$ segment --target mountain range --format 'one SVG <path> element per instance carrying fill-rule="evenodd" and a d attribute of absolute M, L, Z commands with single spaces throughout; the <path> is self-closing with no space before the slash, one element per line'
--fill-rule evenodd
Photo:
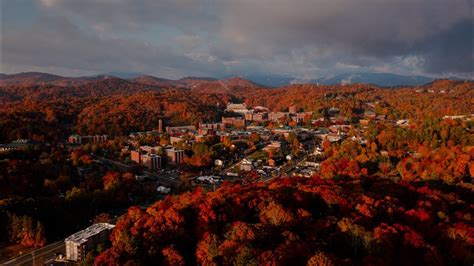
<path fill-rule="evenodd" d="M 60 86 L 73 86 L 80 85 L 94 81 L 98 81 L 108 79 L 117 79 L 134 83 L 146 86 L 161 87 L 170 87 L 187 88 L 195 90 L 207 90 L 211 92 L 226 92 L 232 89 L 239 88 L 274 87 L 282 87 L 290 84 L 307 83 L 312 83 L 324 85 L 336 85 L 343 84 L 363 83 L 386 87 L 401 86 L 417 86 L 426 84 L 435 80 L 435 78 L 424 76 L 416 76 L 400 75 L 389 73 L 346 73 L 332 76 L 306 80 L 301 80 L 291 77 L 272 75 L 267 76 L 263 75 L 252 75 L 240 77 L 230 77 L 222 79 L 218 79 L 210 77 L 186 77 L 176 80 L 161 78 L 149 75 L 144 75 L 137 73 L 113 72 L 93 76 L 79 77 L 65 77 L 46 73 L 34 72 L 24 72 L 15 74 L 0 74 L 0 86 L 19 85 L 33 85 L 37 84 L 42 85 L 48 84 Z M 451 77 L 448 79 L 460 80 L 459 78 Z"/>

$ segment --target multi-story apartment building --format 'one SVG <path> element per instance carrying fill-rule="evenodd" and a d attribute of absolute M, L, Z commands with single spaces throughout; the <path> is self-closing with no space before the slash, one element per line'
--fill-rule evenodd
<path fill-rule="evenodd" d="M 157 155 L 153 153 L 147 153 L 142 150 L 138 151 L 134 150 L 132 151 L 131 152 L 131 160 L 137 162 L 137 163 L 146 167 L 150 170 L 154 170 L 162 168 L 162 157 Z"/>
<path fill-rule="evenodd" d="M 140 163 L 148 168 L 148 169 L 153 170 L 154 170 L 162 168 L 161 156 L 160 156 L 153 154 L 146 154 L 142 155 L 142 163 Z"/>
<path fill-rule="evenodd" d="M 180 164 L 184 162 L 184 151 L 174 147 L 172 148 L 165 149 L 165 151 L 168 161 L 168 163 L 173 164 Z"/>
<path fill-rule="evenodd" d="M 70 261 L 77 261 L 75 262 L 83 261 L 88 251 L 95 249 L 97 245 L 106 241 L 107 241 L 110 231 L 116 226 L 111 224 L 105 223 L 96 223 L 89 227 L 74 234 L 70 236 L 65 239 L 66 253 L 66 259 Z"/>

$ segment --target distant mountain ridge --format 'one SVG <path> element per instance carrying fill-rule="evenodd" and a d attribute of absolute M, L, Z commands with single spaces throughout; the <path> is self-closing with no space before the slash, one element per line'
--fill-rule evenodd
<path fill-rule="evenodd" d="M 318 83 L 324 85 L 332 85 L 339 84 L 343 85 L 347 84 L 360 83 L 373 84 L 379 86 L 416 86 L 423 85 L 427 83 L 431 82 L 436 79 L 434 78 L 423 76 L 413 76 L 401 75 L 389 73 L 344 73 L 336 76 L 321 78 L 310 81 L 313 83 Z"/>
<path fill-rule="evenodd" d="M 113 76 L 109 75 L 103 75 L 80 77 L 65 77 L 51 74 L 47 73 L 35 72 L 21 72 L 23 73 L 11 74 L 4 74 L 0 75 L 0 86 L 23 85 L 47 85 L 66 86 L 71 86 L 82 85 L 90 82 L 103 80 L 108 79 L 116 79 L 126 81 L 118 77 Z"/>
<path fill-rule="evenodd" d="M 323 77 L 312 79 L 302 79 L 285 76 L 271 75 L 267 76 L 263 75 L 255 75 L 243 76 L 246 78 L 263 85 L 270 87 L 280 87 L 292 84 L 302 84 L 311 83 L 323 85 L 342 85 L 358 83 L 371 84 L 383 87 L 408 86 L 418 86 L 425 85 L 439 78 L 417 75 L 402 75 L 390 73 L 368 72 L 355 72 L 353 73 L 345 73 L 332 76 Z M 455 80 L 464 80 L 461 78 L 451 76 L 446 79 Z"/>
<path fill-rule="evenodd" d="M 102 80 L 109 78 L 115 78 L 143 85 L 157 87 L 166 87 L 187 88 L 197 90 L 205 90 L 211 92 L 224 92 L 239 88 L 281 87 L 297 83 L 311 83 L 325 85 L 341 85 L 359 83 L 371 84 L 384 87 L 405 86 L 418 86 L 433 82 L 435 78 L 417 75 L 412 76 L 387 73 L 373 73 L 369 72 L 361 73 L 347 73 L 307 80 L 300 80 L 296 78 L 286 76 L 270 75 L 250 75 L 239 77 L 234 76 L 222 79 L 218 79 L 210 77 L 184 77 L 177 80 L 162 78 L 150 75 L 145 75 L 137 73 L 113 72 L 94 76 L 76 77 L 65 77 L 48 73 L 34 72 L 23 72 L 15 74 L 4 74 L 0 73 L 0 86 L 21 85 L 41 85 L 50 84 L 60 86 L 71 86 L 82 85 L 92 81 Z M 452 80 L 463 80 L 456 77 L 448 77 Z"/>

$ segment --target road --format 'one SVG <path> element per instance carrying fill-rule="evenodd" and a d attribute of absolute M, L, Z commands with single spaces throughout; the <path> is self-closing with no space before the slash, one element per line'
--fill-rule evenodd
<path fill-rule="evenodd" d="M 41 248 L 36 249 L 31 252 L 24 254 L 18 256 L 5 262 L 1 262 L 1 265 L 44 265 L 45 262 L 54 258 L 56 253 L 60 253 L 65 254 L 65 245 L 64 240 L 60 240 L 62 241 L 55 242 L 51 244 Z"/>
<path fill-rule="evenodd" d="M 267 141 L 261 145 L 261 147 L 254 150 L 248 149 L 244 151 L 245 156 L 242 158 L 241 158 L 234 163 L 219 172 L 221 172 L 220 175 L 226 175 L 226 173 L 230 171 L 235 167 L 240 165 L 243 159 L 247 159 L 248 158 L 253 154 L 260 151 L 264 147 L 270 143 L 270 142 Z"/>
<path fill-rule="evenodd" d="M 142 171 L 146 174 L 153 177 L 154 178 L 160 183 L 166 186 L 170 186 L 171 185 L 175 186 L 179 184 L 179 181 L 177 177 L 178 175 L 174 173 L 162 174 L 158 174 L 147 171 Z M 173 178 L 174 176 L 174 180 Z"/>
<path fill-rule="evenodd" d="M 171 186 L 171 185 L 175 186 L 179 184 L 179 182 L 178 177 L 176 173 L 164 173 L 160 174 L 154 173 L 147 171 L 142 171 L 146 174 L 156 179 L 157 181 L 166 186 Z M 115 165 L 116 167 L 120 168 L 125 171 L 129 170 L 130 166 L 121 162 L 109 159 L 99 156 L 95 156 L 98 160 L 106 163 Z"/>

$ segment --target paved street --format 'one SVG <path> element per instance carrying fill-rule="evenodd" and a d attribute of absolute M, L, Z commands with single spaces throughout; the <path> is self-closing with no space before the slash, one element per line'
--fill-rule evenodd
<path fill-rule="evenodd" d="M 157 181 L 166 186 L 174 185 L 178 185 L 179 183 L 178 174 L 174 173 L 153 173 L 149 171 L 144 171 L 142 172 L 156 179 L 156 181 Z M 100 156 L 96 156 L 97 159 L 105 163 L 112 164 L 121 169 L 125 171 L 129 170 L 130 166 L 121 162 L 105 158 Z M 175 178 L 173 180 L 173 177 L 177 177 Z"/>
<path fill-rule="evenodd" d="M 60 253 L 65 254 L 65 247 L 64 240 L 59 241 L 41 248 L 35 249 L 34 251 L 24 254 L 18 256 L 10 260 L 1 262 L 1 265 L 42 265 L 46 262 L 54 258 L 56 253 Z"/>

